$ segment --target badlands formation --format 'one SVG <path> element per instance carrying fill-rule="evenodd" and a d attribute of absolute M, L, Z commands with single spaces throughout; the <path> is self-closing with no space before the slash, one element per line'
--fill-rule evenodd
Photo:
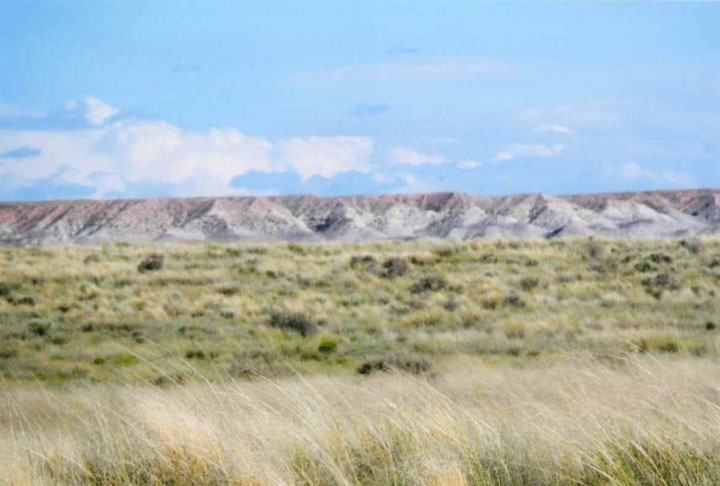
<path fill-rule="evenodd" d="M 588 236 L 643 239 L 688 237 L 720 233 L 720 190 L 687 190 L 560 196 L 537 194 L 491 197 L 454 193 L 334 197 L 326 198 L 316 196 L 238 197 L 81 201 L 12 202 L 0 203 L 0 246 L 68 244 L 92 244 L 110 242 L 247 240 L 252 241 L 360 241 L 394 239 L 433 239 L 464 240 L 474 238 L 554 238 Z"/>

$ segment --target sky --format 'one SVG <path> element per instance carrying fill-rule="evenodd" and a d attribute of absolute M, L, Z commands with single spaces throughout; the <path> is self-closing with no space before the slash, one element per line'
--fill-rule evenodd
<path fill-rule="evenodd" d="M 720 187 L 720 4 L 707 2 L 578 2 L 422 0 L 242 0 L 0 0 L 0 200 L 28 200 L 294 194 L 334 195 L 452 191 L 491 195 L 539 192 L 553 194 Z"/>

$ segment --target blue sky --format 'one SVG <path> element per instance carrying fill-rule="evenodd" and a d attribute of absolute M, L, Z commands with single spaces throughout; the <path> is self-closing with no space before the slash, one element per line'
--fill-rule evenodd
<path fill-rule="evenodd" d="M 720 5 L 712 3 L 592 2 L 257 0 L 234 1 L 138 0 L 0 0 L 0 200 L 314 193 L 322 195 L 398 192 L 457 191 L 484 194 L 543 192 L 552 194 L 720 186 Z"/>

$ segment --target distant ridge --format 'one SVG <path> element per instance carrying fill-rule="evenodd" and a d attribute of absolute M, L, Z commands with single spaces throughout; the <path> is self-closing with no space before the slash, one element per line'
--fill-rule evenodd
<path fill-rule="evenodd" d="M 268 241 L 355 241 L 432 238 L 454 240 L 504 237 L 527 238 L 556 238 L 594 235 L 617 238 L 668 238 L 715 234 L 720 233 L 720 190 L 707 189 L 556 196 L 537 194 L 489 197 L 452 192 L 408 195 L 351 196 L 326 198 L 312 195 L 265 197 L 178 198 L 129 200 L 91 200 L 0 203 L 0 246 L 10 246 L 117 242 L 235 240 Z"/>

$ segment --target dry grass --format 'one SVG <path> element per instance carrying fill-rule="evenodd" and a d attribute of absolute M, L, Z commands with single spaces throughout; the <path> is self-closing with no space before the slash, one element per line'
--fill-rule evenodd
<path fill-rule="evenodd" d="M 478 357 L 489 363 L 530 363 L 540 357 L 573 354 L 625 356 L 639 354 L 718 357 L 714 345 L 720 323 L 720 239 L 707 239 L 692 245 L 674 241 L 475 241 L 463 243 L 399 242 L 306 245 L 286 244 L 107 245 L 100 247 L 67 247 L 0 250 L 0 373 L 6 380 L 58 382 L 75 381 L 164 380 L 169 372 L 187 376 L 187 360 L 200 377 L 292 374 L 289 367 L 302 373 L 352 373 L 374 363 L 403 363 L 407 370 L 427 361 L 436 367 L 464 356 Z M 159 260 L 163 265 L 142 265 Z"/>
<path fill-rule="evenodd" d="M 574 360 L 543 362 L 530 369 L 493 369 L 470 359 L 431 379 L 394 374 L 369 377 L 321 377 L 201 384 L 162 388 L 145 385 L 74 385 L 61 389 L 16 385 L 0 389 L 0 481 L 7 485 L 177 485 L 425 485 L 429 486 L 494 485 L 717 485 L 720 481 L 720 386 L 717 363 L 703 359 L 670 360 L 638 357 L 612 364 Z"/>
<path fill-rule="evenodd" d="M 720 389 L 718 336 L 720 309 L 720 240 L 708 239 L 700 242 L 546 241 L 469 242 L 456 245 L 426 242 L 309 245 L 279 244 L 118 245 L 0 250 L 0 484 L 43 486 L 304 486 L 546 486 L 707 486 L 720 484 Z"/>

